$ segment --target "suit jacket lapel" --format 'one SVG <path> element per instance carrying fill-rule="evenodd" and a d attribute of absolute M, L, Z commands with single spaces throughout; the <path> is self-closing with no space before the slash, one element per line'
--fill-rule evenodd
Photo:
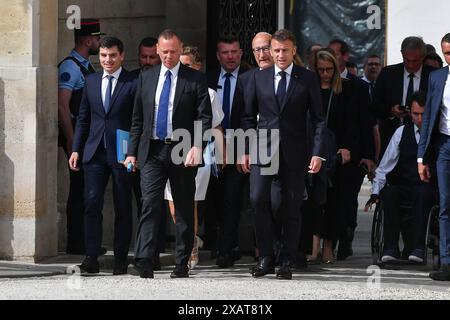
<path fill-rule="evenodd" d="M 160 65 L 156 67 L 153 67 L 149 72 L 148 70 L 149 73 L 147 77 L 145 77 L 146 81 L 142 83 L 142 88 L 141 86 L 140 90 L 144 91 L 143 97 L 147 97 L 147 99 L 144 99 L 143 103 L 143 107 L 151 106 L 152 108 L 150 114 L 153 120 L 154 107 L 155 109 L 156 101 L 156 93 L 159 80 L 159 78 L 161 70 L 161 65 Z M 148 92 L 146 86 L 146 85 L 148 85 Z"/>
<path fill-rule="evenodd" d="M 280 112 L 282 112 L 285 106 L 289 100 L 296 88 L 297 84 L 297 80 L 299 76 L 299 73 L 295 66 L 294 66 L 292 70 L 291 77 L 289 83 L 287 92 L 283 102 L 281 106 Z"/>
<path fill-rule="evenodd" d="M 419 90 L 423 91 L 427 91 L 428 82 L 427 79 L 429 75 L 430 74 L 425 71 L 425 67 L 423 65 L 421 73 L 421 78 L 419 88 Z"/>
<path fill-rule="evenodd" d="M 449 67 L 448 66 L 444 68 L 440 74 L 440 79 L 436 82 L 440 85 L 439 86 L 436 97 L 438 97 L 440 100 L 438 104 L 438 108 L 437 109 L 439 110 L 441 105 L 443 101 L 443 96 L 446 84 L 449 71 Z"/>
<path fill-rule="evenodd" d="M 110 108 L 109 108 L 108 112 L 109 114 L 114 105 L 115 101 L 119 95 L 124 85 L 125 81 L 124 82 L 127 73 L 123 68 L 122 70 L 117 81 L 111 100 Z"/>
<path fill-rule="evenodd" d="M 186 84 L 185 73 L 185 68 L 188 68 L 181 64 L 180 63 L 179 73 L 178 71 L 178 76 L 175 93 L 173 109 L 173 113 L 174 115 L 178 106 Z"/>
<path fill-rule="evenodd" d="M 97 78 L 95 82 L 96 84 L 95 93 L 96 91 L 95 97 L 96 95 L 95 102 L 96 102 L 95 105 L 100 106 L 98 107 L 102 110 L 103 114 L 105 114 L 104 105 L 103 107 L 102 90 L 103 72 L 98 72 L 100 73 L 96 73 L 95 75 Z"/>
<path fill-rule="evenodd" d="M 398 86 L 399 87 L 395 88 L 395 92 L 397 93 L 397 98 L 396 100 L 399 105 L 402 105 L 403 102 L 404 88 L 404 64 L 402 63 L 397 71 L 398 72 L 397 77 L 401 80 L 399 81 L 394 81 Z"/>

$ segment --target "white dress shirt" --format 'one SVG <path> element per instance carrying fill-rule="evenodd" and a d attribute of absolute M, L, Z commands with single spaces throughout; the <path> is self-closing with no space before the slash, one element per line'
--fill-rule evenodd
<path fill-rule="evenodd" d="M 222 108 L 222 104 L 218 95 L 218 93 L 210 88 L 208 88 L 208 90 L 211 102 L 212 110 L 212 128 L 215 128 L 220 125 L 224 117 L 224 113 Z"/>
<path fill-rule="evenodd" d="M 156 134 L 156 130 L 160 98 L 166 78 L 166 72 L 168 69 L 171 73 L 171 86 L 169 100 L 167 122 L 167 138 L 172 138 L 173 129 L 172 125 L 172 121 L 174 102 L 176 87 L 177 86 L 178 74 L 180 66 L 180 62 L 172 69 L 169 69 L 162 64 L 157 87 L 155 99 L 155 107 L 153 123 L 152 134 L 152 139 L 159 139 Z"/>
<path fill-rule="evenodd" d="M 274 82 L 275 93 L 277 93 L 278 85 L 282 78 L 280 74 L 278 73 L 282 71 L 277 65 L 275 65 L 275 69 Z M 291 63 L 291 65 L 283 71 L 287 72 L 286 73 L 286 93 L 288 89 L 291 77 L 293 68 L 293 63 Z"/>
<path fill-rule="evenodd" d="M 345 68 L 345 69 L 341 74 L 341 78 L 346 79 L 348 79 L 348 73 L 349 73 L 347 68 Z"/>
<path fill-rule="evenodd" d="M 110 74 L 105 71 L 103 73 L 101 91 L 103 106 L 105 102 L 106 93 L 109 82 L 109 81 L 107 77 Z M 112 97 L 119 77 L 122 70 L 122 67 L 119 68 L 119 69 L 112 74 L 110 75 L 113 77 L 112 83 L 112 87 L 111 96 Z"/>
<path fill-rule="evenodd" d="M 405 69 L 404 71 L 403 88 L 403 92 L 402 105 L 404 106 L 406 105 L 406 101 L 407 95 L 410 79 L 409 77 L 410 73 Z M 415 73 L 414 74 L 414 88 L 413 92 L 419 91 L 420 87 L 421 75 L 423 66 Z"/>
<path fill-rule="evenodd" d="M 237 81 L 239 74 L 240 67 L 239 65 L 232 73 L 231 71 L 230 84 L 231 84 L 230 89 L 230 111 L 229 115 L 231 119 L 234 97 L 237 83 Z M 217 93 L 220 99 L 220 102 L 222 105 L 223 101 L 224 87 L 226 78 L 225 76 L 227 73 L 222 67 L 221 70 L 218 81 Z"/>
<path fill-rule="evenodd" d="M 378 196 L 381 190 L 382 190 L 386 183 L 386 176 L 394 169 L 398 162 L 400 156 L 400 152 L 399 145 L 401 141 L 403 132 L 405 126 L 400 126 L 396 131 L 391 139 L 378 168 L 376 169 L 375 176 L 372 187 L 372 194 L 377 194 Z M 415 124 L 414 126 L 416 142 L 419 143 L 420 137 L 420 130 Z"/>
<path fill-rule="evenodd" d="M 444 90 L 443 97 L 442 105 L 440 109 L 440 117 L 439 132 L 446 135 L 450 135 L 450 74 L 449 72 L 445 86 Z"/>

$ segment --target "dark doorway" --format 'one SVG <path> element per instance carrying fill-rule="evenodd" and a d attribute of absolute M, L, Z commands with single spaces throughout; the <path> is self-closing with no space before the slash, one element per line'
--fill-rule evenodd
<path fill-rule="evenodd" d="M 243 60 L 254 66 L 254 61 L 251 46 L 252 39 L 255 34 L 262 31 L 273 33 L 277 28 L 277 7 L 278 1 L 274 0 L 212 0 L 208 1 L 207 16 L 207 28 L 208 32 L 207 39 L 208 46 L 207 51 L 207 69 L 210 70 L 218 66 L 216 55 L 216 42 L 220 36 L 233 36 L 238 37 L 244 52 Z"/>

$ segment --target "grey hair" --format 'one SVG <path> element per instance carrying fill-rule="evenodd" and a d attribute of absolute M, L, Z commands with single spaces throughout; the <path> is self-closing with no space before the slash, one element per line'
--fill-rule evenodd
<path fill-rule="evenodd" d="M 420 37 L 412 36 L 404 39 L 401 46 L 401 51 L 404 52 L 408 50 L 420 50 L 425 57 L 426 53 L 426 45 L 422 38 Z"/>

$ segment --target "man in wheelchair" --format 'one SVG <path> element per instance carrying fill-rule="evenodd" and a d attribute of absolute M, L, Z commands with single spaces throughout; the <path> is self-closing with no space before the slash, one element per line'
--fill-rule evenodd
<path fill-rule="evenodd" d="M 427 96 L 422 92 L 417 92 L 412 95 L 410 111 L 412 122 L 399 127 L 392 138 L 375 173 L 375 177 L 373 181 L 371 196 L 365 207 L 365 211 L 371 208 L 374 203 L 382 202 L 384 213 L 383 235 L 384 239 L 384 247 L 381 262 L 386 263 L 396 263 L 401 257 L 413 263 L 423 263 L 425 255 L 425 241 L 428 215 L 435 201 L 435 189 L 431 183 L 422 182 L 417 170 L 417 153 L 423 114 Z M 411 242 L 405 246 L 401 255 L 399 248 L 399 238 L 401 227 L 401 207 L 406 205 L 411 207 L 412 223 L 412 229 Z"/>

